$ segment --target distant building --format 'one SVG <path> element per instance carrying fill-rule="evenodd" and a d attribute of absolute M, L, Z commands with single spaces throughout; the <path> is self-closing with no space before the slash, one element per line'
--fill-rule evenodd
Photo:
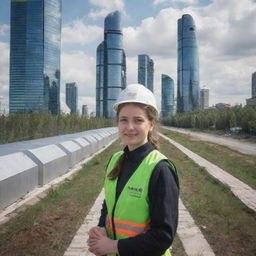
<path fill-rule="evenodd" d="M 4 97 L 0 96 L 0 114 L 3 115 L 7 114 L 8 106 L 7 102 L 5 101 Z"/>
<path fill-rule="evenodd" d="M 82 116 L 88 118 L 89 116 L 88 110 L 88 106 L 86 105 L 82 105 Z"/>
<path fill-rule="evenodd" d="M 252 98 L 246 99 L 246 105 L 251 106 L 256 106 L 256 97 Z"/>
<path fill-rule="evenodd" d="M 203 110 L 208 109 L 209 107 L 209 89 L 205 88 L 201 89 L 200 90 L 200 109 Z"/>
<path fill-rule="evenodd" d="M 196 35 L 196 29 L 194 21 L 191 15 L 185 13 L 178 21 L 178 63 L 177 86 L 177 112 L 185 112 L 194 110 L 199 109 L 199 64 L 198 49 Z"/>
<path fill-rule="evenodd" d="M 232 106 L 230 104 L 222 103 L 217 103 L 216 105 L 215 103 L 215 108 L 218 109 L 226 108 L 230 108 Z"/>
<path fill-rule="evenodd" d="M 60 114 L 60 54 L 61 32 L 61 0 L 11 0 L 10 37 L 10 69 L 9 76 L 10 80 L 9 99 L 9 113 L 38 111 L 49 112 L 53 114 Z"/>
<path fill-rule="evenodd" d="M 251 83 L 252 91 L 252 97 L 248 99 L 246 99 L 246 105 L 251 106 L 256 106 L 256 73 L 255 71 L 252 75 L 252 85 Z"/>
<path fill-rule="evenodd" d="M 162 117 L 164 117 L 174 115 L 174 82 L 172 78 L 164 74 L 161 75 L 162 88 L 162 92 L 161 109 Z"/>
<path fill-rule="evenodd" d="M 252 98 L 256 97 L 256 73 L 255 71 L 252 75 Z"/>
<path fill-rule="evenodd" d="M 154 63 L 152 59 L 147 55 L 145 54 L 141 54 L 143 55 L 138 55 L 138 83 L 142 84 L 146 87 L 153 92 L 154 92 Z"/>
<path fill-rule="evenodd" d="M 113 109 L 113 105 L 116 101 L 120 91 L 126 87 L 126 57 L 123 48 L 123 36 L 121 28 L 121 15 L 119 11 L 115 11 L 107 15 L 105 19 L 104 26 L 104 40 L 97 48 L 96 75 L 96 117 L 104 117 L 106 118 L 115 117 L 115 113 Z"/>
<path fill-rule="evenodd" d="M 70 114 L 76 114 L 78 113 L 77 109 L 78 97 L 78 89 L 75 82 L 71 83 L 66 83 L 66 103 L 70 109 Z"/>

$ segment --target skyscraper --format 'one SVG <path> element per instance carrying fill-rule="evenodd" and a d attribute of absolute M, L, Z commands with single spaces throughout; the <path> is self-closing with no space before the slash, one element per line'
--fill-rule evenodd
<path fill-rule="evenodd" d="M 161 75 L 162 91 L 162 96 L 161 105 L 162 117 L 171 116 L 169 115 L 174 115 L 174 82 L 172 78 L 167 75 L 163 74 Z"/>
<path fill-rule="evenodd" d="M 252 94 L 251 98 L 247 99 L 246 100 L 246 105 L 251 106 L 256 106 L 256 73 L 255 71 L 252 75 L 252 85 L 251 83 L 252 89 Z"/>
<path fill-rule="evenodd" d="M 117 99 L 120 91 L 126 87 L 126 57 L 123 48 L 123 36 L 121 28 L 121 15 L 119 11 L 115 11 L 107 15 L 105 19 L 104 26 L 104 41 L 98 46 L 97 50 L 96 83 L 96 114 L 98 117 L 102 116 L 107 118 L 116 116 L 113 109 L 113 105 Z"/>
<path fill-rule="evenodd" d="M 153 83 L 154 85 L 154 63 L 152 59 L 147 55 L 145 54 L 140 54 L 142 55 L 138 55 L 138 83 L 142 84 L 153 92 L 154 88 Z"/>
<path fill-rule="evenodd" d="M 196 35 L 196 29 L 194 21 L 191 15 L 187 14 L 184 14 L 181 19 L 178 20 L 178 67 L 177 102 L 177 112 L 185 112 L 194 110 L 199 108 L 199 63 L 197 42 Z"/>
<path fill-rule="evenodd" d="M 71 83 L 66 83 L 66 103 L 70 109 L 70 114 L 76 114 L 78 113 L 77 109 L 78 97 L 78 89 L 75 82 Z"/>
<path fill-rule="evenodd" d="M 11 13 L 10 58 L 10 84 L 9 97 L 10 113 L 33 111 L 39 111 L 50 112 L 53 114 L 60 114 L 60 52 L 61 30 L 61 0 L 11 0 Z"/>
<path fill-rule="evenodd" d="M 209 89 L 205 88 L 201 88 L 203 89 L 200 89 L 200 108 L 201 110 L 208 109 L 209 107 Z"/>
<path fill-rule="evenodd" d="M 255 71 L 252 75 L 252 98 L 256 97 L 256 73 Z"/>

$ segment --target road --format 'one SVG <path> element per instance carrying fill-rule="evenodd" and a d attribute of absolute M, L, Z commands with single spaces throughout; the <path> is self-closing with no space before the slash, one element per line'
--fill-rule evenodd
<path fill-rule="evenodd" d="M 244 154 L 255 155 L 256 155 L 256 144 L 252 143 L 238 141 L 238 140 L 231 138 L 226 138 L 221 136 L 204 133 L 198 132 L 193 132 L 190 130 L 186 129 L 163 126 L 162 127 L 164 128 L 172 131 L 181 133 L 189 135 L 197 138 L 201 140 L 208 141 L 222 145 L 226 146 L 232 149 L 240 152 Z"/>

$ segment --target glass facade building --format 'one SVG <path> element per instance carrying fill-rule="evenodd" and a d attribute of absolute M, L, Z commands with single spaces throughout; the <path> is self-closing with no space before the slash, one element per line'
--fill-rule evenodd
<path fill-rule="evenodd" d="M 196 29 L 194 21 L 191 15 L 186 14 L 181 17 L 178 21 L 178 71 L 177 78 L 178 76 L 177 91 L 177 112 L 185 112 L 194 110 L 199 108 L 199 95 L 200 91 L 199 84 L 199 62 L 197 42 L 196 35 Z"/>
<path fill-rule="evenodd" d="M 256 97 L 256 73 L 255 71 L 252 75 L 252 98 Z"/>
<path fill-rule="evenodd" d="M 10 43 L 10 78 L 9 105 L 10 113 L 38 111 L 49 112 L 53 114 L 60 114 L 60 53 L 61 31 L 61 0 L 11 0 L 11 19 L 10 23 L 11 28 Z"/>
<path fill-rule="evenodd" d="M 78 89 L 76 85 L 76 83 L 66 83 L 66 103 L 70 109 L 70 114 L 76 114 L 78 113 L 77 109 L 78 97 Z"/>
<path fill-rule="evenodd" d="M 145 54 L 141 54 L 143 55 L 138 55 L 138 83 L 142 84 L 146 87 L 153 92 L 154 90 L 154 63 L 152 59 L 147 55 Z"/>
<path fill-rule="evenodd" d="M 209 107 L 209 89 L 203 88 L 201 89 L 200 90 L 200 108 L 201 110 L 208 109 Z"/>
<path fill-rule="evenodd" d="M 104 28 L 104 40 L 97 48 L 96 78 L 96 116 L 108 118 L 115 117 L 115 113 L 113 109 L 113 105 L 116 101 L 120 91 L 126 87 L 126 57 L 123 48 L 123 36 L 121 28 L 121 15 L 119 11 L 115 11 L 107 15 L 105 19 Z"/>
<path fill-rule="evenodd" d="M 161 75 L 162 94 L 161 106 L 162 116 L 163 117 L 174 115 L 174 93 L 174 83 L 173 79 L 169 76 L 164 74 Z"/>

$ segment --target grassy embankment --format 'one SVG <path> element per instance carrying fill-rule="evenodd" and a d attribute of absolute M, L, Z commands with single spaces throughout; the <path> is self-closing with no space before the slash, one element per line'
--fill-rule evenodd
<path fill-rule="evenodd" d="M 232 175 L 250 186 L 256 190 L 256 160 L 255 156 L 247 155 L 238 152 L 231 149 L 230 148 L 213 143 L 200 140 L 198 138 L 165 129 L 159 129 L 163 134 L 173 139 L 177 142 L 211 162 L 226 171 Z"/>

